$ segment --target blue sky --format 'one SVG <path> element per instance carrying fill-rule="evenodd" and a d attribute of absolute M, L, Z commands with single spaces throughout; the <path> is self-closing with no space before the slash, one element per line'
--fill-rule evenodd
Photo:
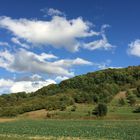
<path fill-rule="evenodd" d="M 21 91 L 31 92 L 51 83 L 57 83 L 65 79 L 78 75 L 97 70 L 109 68 L 117 68 L 131 66 L 140 64 L 140 32 L 139 28 L 140 22 L 140 8 L 139 10 L 140 0 L 120 0 L 116 1 L 110 0 L 106 1 L 102 0 L 31 0 L 0 0 L 0 93 L 20 92 Z"/>

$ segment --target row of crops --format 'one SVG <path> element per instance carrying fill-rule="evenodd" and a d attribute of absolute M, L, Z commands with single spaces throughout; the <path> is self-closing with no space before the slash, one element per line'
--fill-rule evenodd
<path fill-rule="evenodd" d="M 27 120 L 21 120 L 14 122 L 10 122 L 0 123 L 0 135 L 17 135 L 29 137 L 39 136 L 40 137 L 48 137 L 52 136 L 57 138 L 60 137 L 75 137 L 87 139 L 107 139 L 129 140 L 140 140 L 140 121 L 94 121 L 84 120 L 86 121 L 80 120 L 81 121 L 75 120 Z"/>

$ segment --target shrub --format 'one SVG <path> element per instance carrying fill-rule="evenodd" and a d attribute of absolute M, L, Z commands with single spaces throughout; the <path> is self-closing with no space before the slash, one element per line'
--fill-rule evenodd
<path fill-rule="evenodd" d="M 136 113 L 140 113 L 140 106 L 137 106 L 133 112 Z"/>
<path fill-rule="evenodd" d="M 98 106 L 93 110 L 92 114 L 100 117 L 106 116 L 107 114 L 108 108 L 107 110 L 107 105 L 103 103 L 102 103 L 98 104 Z"/>
<path fill-rule="evenodd" d="M 92 112 L 91 114 L 91 111 L 88 111 L 87 116 L 91 116 Z"/>
<path fill-rule="evenodd" d="M 122 106 L 125 105 L 125 99 L 123 98 L 121 98 L 117 101 L 120 103 L 118 104 Z"/>
<path fill-rule="evenodd" d="M 132 106 L 136 103 L 136 98 L 134 94 L 129 94 L 131 95 L 128 95 L 127 99 L 129 104 Z"/>
<path fill-rule="evenodd" d="M 60 106 L 60 111 L 62 111 L 66 110 L 66 105 L 62 103 Z"/>
<path fill-rule="evenodd" d="M 1 113 L 0 114 L 1 117 L 5 117 L 3 116 L 8 117 L 13 117 L 17 116 L 18 112 L 19 111 L 15 108 L 9 107 L 11 108 L 3 108 Z"/>
<path fill-rule="evenodd" d="M 98 103 L 99 99 L 99 96 L 95 94 L 94 96 L 93 94 L 93 101 L 94 103 Z"/>
<path fill-rule="evenodd" d="M 75 112 L 77 107 L 75 106 L 77 105 L 73 105 L 71 109 L 72 112 Z"/>

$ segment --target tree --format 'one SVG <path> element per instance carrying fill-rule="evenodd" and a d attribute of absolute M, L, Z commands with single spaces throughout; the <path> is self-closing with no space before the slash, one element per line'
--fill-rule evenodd
<path fill-rule="evenodd" d="M 128 95 L 127 99 L 129 104 L 132 106 L 136 103 L 136 98 L 134 94 L 129 94 L 131 95 Z"/>
<path fill-rule="evenodd" d="M 108 108 L 107 110 L 107 105 L 103 103 L 99 103 L 97 107 L 93 110 L 92 114 L 100 117 L 106 116 L 107 114 Z"/>
<path fill-rule="evenodd" d="M 137 97 L 140 97 L 140 84 L 137 88 Z"/>
<path fill-rule="evenodd" d="M 93 101 L 94 103 L 98 103 L 99 99 L 99 96 L 95 94 L 93 96 Z"/>

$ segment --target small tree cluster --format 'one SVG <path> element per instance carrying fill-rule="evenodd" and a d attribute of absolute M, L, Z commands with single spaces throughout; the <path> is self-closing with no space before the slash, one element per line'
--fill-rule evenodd
<path fill-rule="evenodd" d="M 136 97 L 133 93 L 132 91 L 127 91 L 127 98 L 128 102 L 131 106 L 135 105 L 136 101 Z"/>
<path fill-rule="evenodd" d="M 77 107 L 75 106 L 77 105 L 73 105 L 71 109 L 72 112 L 75 112 Z"/>

